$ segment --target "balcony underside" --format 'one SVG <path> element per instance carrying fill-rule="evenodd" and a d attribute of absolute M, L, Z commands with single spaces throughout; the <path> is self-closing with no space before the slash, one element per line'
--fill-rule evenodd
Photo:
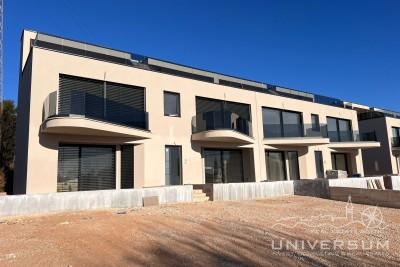
<path fill-rule="evenodd" d="M 288 138 L 284 137 L 286 138 L 265 138 L 263 142 L 265 146 L 266 145 L 273 145 L 286 146 L 284 145 L 291 146 L 309 146 L 326 144 L 330 143 L 328 138 L 316 137 L 300 137 Z"/>
<path fill-rule="evenodd" d="M 250 144 L 254 143 L 254 139 L 248 136 L 237 131 L 226 129 L 222 130 L 210 130 L 192 134 L 192 140 L 195 141 L 204 141 L 219 142 L 223 142 L 241 144 Z"/>
<path fill-rule="evenodd" d="M 133 140 L 147 139 L 151 138 L 151 133 L 145 130 L 114 124 L 107 122 L 99 121 L 82 117 L 54 117 L 46 120 L 42 123 L 41 128 L 41 132 L 47 134 L 70 135 L 100 136 L 111 137 L 121 137 L 130 138 Z"/>
<path fill-rule="evenodd" d="M 356 141 L 354 142 L 331 142 L 328 146 L 330 147 L 328 148 L 339 149 L 364 149 L 379 148 L 380 146 L 380 142 L 368 141 Z"/>

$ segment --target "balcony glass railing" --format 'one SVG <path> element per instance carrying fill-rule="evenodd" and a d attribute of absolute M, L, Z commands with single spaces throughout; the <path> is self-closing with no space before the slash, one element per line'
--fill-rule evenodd
<path fill-rule="evenodd" d="M 375 132 L 361 133 L 357 131 L 328 131 L 326 124 L 321 125 L 317 128 L 316 125 L 306 124 L 301 125 L 297 124 L 274 124 L 264 124 L 264 138 L 313 138 L 329 138 L 331 142 L 349 142 L 372 141 L 377 141 Z"/>
<path fill-rule="evenodd" d="M 392 147 L 397 147 L 395 148 L 400 147 L 400 137 L 392 137 L 392 141 L 391 144 L 392 142 Z"/>
<path fill-rule="evenodd" d="M 330 140 L 330 142 L 376 142 L 377 140 L 376 134 L 375 131 L 371 132 L 361 133 L 358 131 L 328 131 L 328 136 Z"/>
<path fill-rule="evenodd" d="M 59 107 L 57 112 L 57 92 L 52 92 L 46 99 L 43 106 L 43 120 L 53 117 L 83 117 L 112 123 L 140 129 L 148 130 L 148 113 L 134 108 L 125 104 L 109 100 L 108 99 L 83 92 L 75 93 L 71 94 L 71 98 L 67 102 L 59 101 L 58 103 Z M 60 108 L 62 105 L 62 111 Z"/>
<path fill-rule="evenodd" d="M 252 126 L 251 121 L 247 120 L 248 119 L 243 118 L 237 114 L 229 111 L 213 111 L 209 112 L 199 113 L 192 118 L 192 132 L 195 133 L 211 130 L 218 130 L 227 129 L 234 130 L 249 136 L 252 136 Z"/>
<path fill-rule="evenodd" d="M 326 126 L 321 125 L 317 127 L 315 125 L 307 124 L 264 124 L 263 126 L 264 134 L 264 138 L 291 138 L 310 137 L 319 138 L 326 137 Z"/>

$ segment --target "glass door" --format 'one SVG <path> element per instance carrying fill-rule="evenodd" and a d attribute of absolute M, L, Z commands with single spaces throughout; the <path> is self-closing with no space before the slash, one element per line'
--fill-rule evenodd
<path fill-rule="evenodd" d="M 334 170 L 340 170 L 345 171 L 349 174 L 348 166 L 347 161 L 347 155 L 344 153 L 332 153 L 332 166 Z"/>
<path fill-rule="evenodd" d="M 231 183 L 242 182 L 244 181 L 243 170 L 242 154 L 241 150 L 228 150 L 208 149 L 204 149 L 205 169 L 205 177 L 206 183 Z"/>
<path fill-rule="evenodd" d="M 165 184 L 168 185 L 181 185 L 182 183 L 182 177 L 181 172 L 182 174 L 181 161 L 181 147 L 179 146 L 166 146 L 165 149 L 165 172 L 166 180 Z"/>
<path fill-rule="evenodd" d="M 266 151 L 266 160 L 267 170 L 268 180 L 271 181 L 280 181 L 287 180 L 286 177 L 286 169 L 284 156 L 284 152 L 280 151 Z"/>

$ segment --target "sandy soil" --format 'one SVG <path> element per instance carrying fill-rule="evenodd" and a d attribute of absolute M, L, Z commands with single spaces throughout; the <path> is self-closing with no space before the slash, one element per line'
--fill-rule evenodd
<path fill-rule="evenodd" d="M 346 203 L 307 197 L 293 196 L 256 201 L 189 203 L 137 209 L 69 213 L 13 218 L 0 221 L 0 266 L 124 266 L 128 265 L 145 266 L 317 266 L 379 266 L 400 265 L 400 210 L 374 207 L 353 204 L 353 213 L 350 209 L 346 209 Z M 298 245 L 297 249 L 293 247 L 286 247 L 286 240 Z M 301 246 L 301 241 L 312 245 Z M 377 249 L 378 242 L 383 245 Z"/>

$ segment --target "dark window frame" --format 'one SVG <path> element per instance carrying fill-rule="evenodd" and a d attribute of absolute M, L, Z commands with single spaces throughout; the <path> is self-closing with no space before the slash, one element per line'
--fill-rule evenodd
<path fill-rule="evenodd" d="M 318 114 L 311 114 L 311 120 L 312 130 L 316 132 L 320 132 L 321 130 L 321 128 L 319 116 Z M 316 126 L 314 123 L 313 118 L 316 118 Z"/>
<path fill-rule="evenodd" d="M 240 161 L 241 168 L 241 172 L 242 182 L 240 183 L 244 183 L 245 181 L 244 170 L 244 166 L 243 153 L 242 149 L 228 148 L 214 148 L 204 147 L 206 148 L 202 148 L 202 152 L 201 153 L 203 159 L 205 156 L 205 151 L 215 151 L 220 152 L 220 156 L 221 162 L 221 164 L 223 160 L 223 156 L 224 152 L 229 151 L 235 151 L 240 152 L 241 162 Z M 222 179 L 226 179 L 228 177 L 224 176 L 226 175 L 224 170 L 222 167 Z M 223 180 L 222 184 L 224 184 L 228 182 Z M 206 177 L 204 177 L 205 181 L 204 181 L 206 184 Z M 206 166 L 203 163 L 204 167 Z"/>
<path fill-rule="evenodd" d="M 292 113 L 298 114 L 300 119 L 300 124 L 301 136 L 298 137 L 303 137 L 305 136 L 304 127 L 303 113 L 302 112 L 284 109 L 274 108 L 270 107 L 262 106 L 262 111 L 261 109 L 263 124 L 263 132 L 264 138 L 285 138 L 290 137 L 285 135 L 285 129 L 283 119 L 283 112 Z M 281 132 L 281 136 L 279 137 L 267 137 L 265 136 L 264 123 L 263 110 L 265 109 L 279 111 L 280 123 Z"/>
<path fill-rule="evenodd" d="M 329 133 L 328 119 L 334 119 L 336 123 L 336 132 L 338 136 L 338 141 L 332 141 L 335 142 L 349 142 L 354 141 L 353 130 L 352 120 L 348 119 L 340 118 L 335 117 L 327 116 L 327 128 L 328 138 L 330 138 Z M 340 125 L 339 127 L 340 121 L 344 121 L 348 122 L 350 127 L 349 131 L 350 137 L 351 140 L 347 141 L 342 141 L 342 138 L 340 132 Z"/>
<path fill-rule="evenodd" d="M 281 154 L 282 155 L 283 155 L 284 174 L 285 178 L 283 181 L 290 181 L 299 180 L 301 179 L 300 166 L 299 155 L 299 151 L 295 150 L 277 150 L 265 149 L 264 153 L 266 157 L 267 155 L 267 154 L 272 152 L 272 153 L 276 152 Z M 296 179 L 292 179 L 292 177 L 290 177 L 290 170 L 289 153 L 296 153 L 297 159 L 297 172 L 300 178 Z M 270 171 L 266 163 L 267 173 L 267 181 L 270 181 Z"/>
<path fill-rule="evenodd" d="M 164 90 L 163 93 L 163 100 L 164 112 L 164 116 L 171 117 L 181 117 L 181 108 L 180 93 L 175 92 L 171 91 L 168 91 Z M 172 95 L 177 96 L 177 104 L 176 108 L 178 112 L 176 113 L 178 114 L 169 114 L 166 112 L 166 108 L 165 95 Z"/>
<path fill-rule="evenodd" d="M 336 163 L 337 161 L 337 157 L 338 155 L 342 155 L 344 156 L 345 168 L 348 176 L 350 177 L 351 173 L 350 175 L 349 162 L 349 157 L 347 153 L 333 152 L 331 153 L 332 165 L 332 169 L 338 170 L 337 169 Z"/>
<path fill-rule="evenodd" d="M 183 160 L 182 156 L 183 154 L 182 149 L 182 145 L 165 145 L 164 148 L 164 169 L 165 175 L 164 173 L 165 179 L 165 186 L 166 184 L 167 178 L 166 173 L 167 175 L 165 168 L 166 170 L 166 156 L 165 158 L 166 153 L 166 149 L 169 148 L 179 148 L 179 156 L 180 162 L 179 166 L 180 180 L 180 185 L 183 185 Z"/>

